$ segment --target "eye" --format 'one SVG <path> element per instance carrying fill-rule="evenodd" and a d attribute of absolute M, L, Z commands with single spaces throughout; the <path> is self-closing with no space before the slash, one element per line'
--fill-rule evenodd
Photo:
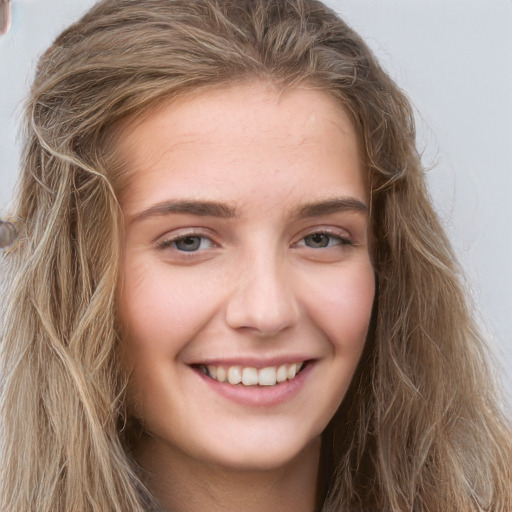
<path fill-rule="evenodd" d="M 167 239 L 158 244 L 158 248 L 161 249 L 171 248 L 181 252 L 195 252 L 211 248 L 215 246 L 212 240 L 204 236 L 189 234 L 173 238 Z"/>
<path fill-rule="evenodd" d="M 339 235 L 327 232 L 316 232 L 308 235 L 298 242 L 296 246 L 305 246 L 311 248 L 317 249 L 328 248 L 341 245 L 352 245 L 351 240 L 346 237 L 343 237 Z"/>

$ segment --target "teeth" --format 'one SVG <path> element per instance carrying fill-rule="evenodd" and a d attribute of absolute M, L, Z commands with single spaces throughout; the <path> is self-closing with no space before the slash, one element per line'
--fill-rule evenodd
<path fill-rule="evenodd" d="M 207 367 L 208 373 L 212 378 L 217 379 L 218 375 L 218 372 L 217 367 L 210 365 Z M 225 381 L 225 372 L 223 368 L 221 368 L 221 369 L 223 373 L 223 380 L 221 381 Z"/>
<path fill-rule="evenodd" d="M 220 382 L 226 382 L 227 380 L 227 375 L 226 370 L 222 367 L 210 367 L 209 365 L 208 370 L 210 372 L 210 376 Z M 213 372 L 209 369 L 211 368 L 217 368 Z M 216 375 L 213 374 L 216 372 Z"/>
<path fill-rule="evenodd" d="M 248 367 L 243 369 L 242 374 L 242 382 L 244 386 L 248 386 L 257 385 L 258 383 L 258 372 L 256 368 Z"/>
<path fill-rule="evenodd" d="M 271 386 L 276 384 L 276 374 L 277 372 L 275 367 L 268 367 L 260 370 L 258 376 L 259 380 L 259 384 L 263 386 Z"/>
<path fill-rule="evenodd" d="M 277 367 L 267 367 L 259 369 L 252 367 L 233 366 L 228 367 L 209 365 L 199 365 L 199 369 L 208 376 L 220 382 L 228 382 L 232 385 L 241 384 L 245 386 L 272 386 L 293 379 L 300 371 L 304 364 L 302 361 L 297 363 L 284 364 Z"/>
<path fill-rule="evenodd" d="M 287 380 L 287 369 L 286 365 L 282 365 L 278 367 L 276 374 L 276 379 L 279 383 L 283 382 Z"/>
<path fill-rule="evenodd" d="M 228 373 L 227 374 L 229 383 L 234 385 L 239 384 L 242 380 L 242 370 L 240 366 L 233 366 L 228 369 Z"/>
<path fill-rule="evenodd" d="M 293 379 L 295 376 L 297 372 L 297 366 L 296 364 L 292 364 L 288 367 L 287 374 L 287 378 L 289 379 Z"/>

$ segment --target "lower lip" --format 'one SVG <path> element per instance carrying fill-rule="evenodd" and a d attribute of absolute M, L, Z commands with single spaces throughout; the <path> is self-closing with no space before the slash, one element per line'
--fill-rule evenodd
<path fill-rule="evenodd" d="M 196 373 L 213 391 L 230 400 L 243 405 L 258 407 L 272 407 L 288 401 L 298 394 L 311 373 L 314 363 L 309 361 L 302 371 L 293 379 L 271 386 L 245 386 L 241 384 L 236 385 L 232 385 L 228 383 L 222 383 L 206 375 L 199 370 L 193 369 Z"/>

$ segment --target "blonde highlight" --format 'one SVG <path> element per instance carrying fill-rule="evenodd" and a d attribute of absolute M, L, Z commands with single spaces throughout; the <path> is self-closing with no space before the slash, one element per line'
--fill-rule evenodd
<path fill-rule="evenodd" d="M 350 114 L 358 132 L 371 184 L 371 215 L 378 294 L 366 349 L 345 401 L 324 434 L 318 504 L 322 511 L 503 511 L 512 510 L 512 446 L 509 424 L 500 407 L 484 343 L 467 302 L 461 271 L 430 202 L 415 141 L 414 117 L 408 100 L 378 64 L 365 43 L 329 9 L 316 0 L 146 0 L 102 0 L 60 36 L 41 58 L 25 113 L 25 149 L 14 217 L 24 225 L 20 242 L 5 253 L 1 269 L 7 278 L 2 295 L 1 352 L 0 368 L 1 452 L 0 509 L 7 512 L 158 511 L 129 450 L 134 429 L 124 411 L 125 382 L 117 356 L 116 296 L 122 245 L 122 222 L 118 199 L 126 180 L 117 154 L 120 123 L 143 116 L 155 105 L 181 95 L 250 80 L 261 80 L 283 89 L 306 85 L 336 97 Z"/>

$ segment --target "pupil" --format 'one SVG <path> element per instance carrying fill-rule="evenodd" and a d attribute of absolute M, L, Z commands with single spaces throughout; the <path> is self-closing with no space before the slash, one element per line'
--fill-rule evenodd
<path fill-rule="evenodd" d="M 306 244 L 310 246 L 311 247 L 326 247 L 328 244 L 328 236 L 324 234 L 319 233 L 308 236 L 306 239 Z"/>
<path fill-rule="evenodd" d="M 198 249 L 200 245 L 200 237 L 194 236 L 190 236 L 181 239 L 176 242 L 176 246 L 179 250 L 186 251 L 193 251 Z"/>

